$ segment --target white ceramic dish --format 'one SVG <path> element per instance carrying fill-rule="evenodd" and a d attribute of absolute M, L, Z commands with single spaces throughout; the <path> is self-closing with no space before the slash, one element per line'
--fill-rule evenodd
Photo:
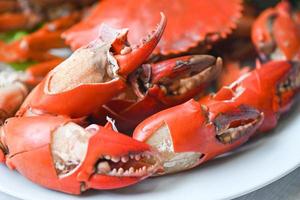
<path fill-rule="evenodd" d="M 52 199 L 67 200 L 81 199 L 88 200 L 97 200 L 101 199 L 110 200 L 121 198 L 130 200 L 141 199 L 145 200 L 176 199 L 181 199 L 188 198 L 189 200 L 196 199 L 210 200 L 223 199 L 229 199 L 240 196 L 260 188 L 278 179 L 292 171 L 300 165 L 300 103 L 286 116 L 282 117 L 281 122 L 277 129 L 245 145 L 233 153 L 218 158 L 193 170 L 173 175 L 148 179 L 137 185 L 123 189 L 112 191 L 89 191 L 80 197 L 76 197 L 57 192 L 51 191 L 38 186 L 27 180 L 17 173 L 9 170 L 3 165 L 0 166 L 0 191 L 19 198 L 27 200 L 54 200 Z"/>

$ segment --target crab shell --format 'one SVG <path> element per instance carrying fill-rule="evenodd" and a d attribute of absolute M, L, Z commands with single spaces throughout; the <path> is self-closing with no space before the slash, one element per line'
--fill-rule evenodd
<path fill-rule="evenodd" d="M 6 163 L 11 169 L 15 169 L 33 182 L 51 189 L 73 194 L 78 194 L 90 188 L 97 189 L 113 189 L 123 187 L 134 184 L 148 177 L 151 173 L 138 177 L 127 177 L 111 176 L 103 174 L 95 174 L 95 167 L 99 159 L 104 155 L 117 156 L 121 156 L 132 153 L 151 152 L 154 154 L 147 144 L 139 142 L 125 135 L 117 133 L 109 129 L 95 125 L 93 135 L 89 138 L 88 143 L 87 152 L 84 159 L 81 164 L 70 173 L 63 177 L 59 177 L 54 166 L 53 156 L 51 151 L 53 140 L 53 134 L 56 129 L 70 122 L 70 119 L 62 117 L 56 117 L 41 116 L 37 117 L 10 118 L 3 127 L 2 140 L 9 152 L 6 156 Z"/>
<path fill-rule="evenodd" d="M 154 53 L 166 55 L 184 52 L 193 47 L 195 47 L 200 43 L 209 44 L 221 38 L 224 38 L 235 28 L 237 20 L 241 17 L 242 4 L 242 0 L 232 0 L 230 1 L 216 0 L 209 1 L 205 0 L 175 0 L 171 2 L 167 0 L 156 2 L 149 0 L 136 1 L 132 0 L 108 0 L 104 1 L 100 1 L 89 16 L 63 34 L 66 41 L 74 50 L 94 39 L 97 35 L 97 26 L 103 22 L 116 28 L 125 27 L 136 31 L 129 36 L 129 41 L 134 43 L 139 41 L 140 37 L 145 34 L 145 30 L 147 30 L 154 25 L 157 20 L 156 14 L 163 11 L 169 19 L 167 28 L 163 36 Z"/>

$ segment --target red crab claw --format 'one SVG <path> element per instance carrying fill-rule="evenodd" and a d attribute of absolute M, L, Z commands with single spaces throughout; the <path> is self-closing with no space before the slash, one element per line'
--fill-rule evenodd
<path fill-rule="evenodd" d="M 222 62 L 220 58 L 216 58 L 208 55 L 195 55 L 191 56 L 187 56 L 171 59 L 154 64 L 145 64 L 130 76 L 131 88 L 117 98 L 112 100 L 102 107 L 93 117 L 96 118 L 96 122 L 102 121 L 102 125 L 106 120 L 106 115 L 114 119 L 117 127 L 122 132 L 131 133 L 138 124 L 146 118 L 153 114 L 162 110 L 182 103 L 192 98 L 205 90 L 207 85 L 220 73 L 222 66 Z"/>
<path fill-rule="evenodd" d="M 119 33 L 114 41 L 112 45 L 113 49 L 117 54 L 115 58 L 120 66 L 119 73 L 126 76 L 135 70 L 139 66 L 149 57 L 161 38 L 164 30 L 166 26 L 166 18 L 164 14 L 160 13 L 161 17 L 160 22 L 157 26 L 156 30 L 147 36 L 147 38 L 142 40 L 142 44 L 136 46 L 132 48 L 128 46 L 127 35 L 127 31 L 123 29 L 123 33 Z M 110 30 L 101 30 L 104 32 L 108 31 L 112 35 L 116 35 L 115 31 L 111 27 Z M 101 34 L 106 36 L 107 34 Z"/>
<path fill-rule="evenodd" d="M 145 142 L 155 148 L 160 152 L 164 169 L 160 174 L 172 173 L 189 169 L 194 167 L 218 155 L 225 153 L 239 146 L 248 140 L 260 124 L 263 117 L 261 113 L 255 109 L 247 106 L 235 107 L 228 103 L 226 112 L 222 112 L 214 118 L 209 118 L 209 108 L 206 107 L 193 100 L 191 100 L 185 103 L 163 111 L 156 114 L 147 119 L 136 128 L 133 135 L 135 139 Z"/>
<path fill-rule="evenodd" d="M 24 115 L 28 110 L 31 115 L 34 110 L 39 112 L 46 113 L 66 115 L 73 118 L 85 116 L 93 112 L 121 92 L 126 88 L 126 83 L 127 75 L 142 64 L 147 58 L 155 47 L 161 36 L 166 24 L 166 19 L 162 13 L 161 22 L 155 30 L 146 41 L 137 48 L 132 48 L 125 44 L 123 49 L 118 53 L 114 47 L 114 42 L 120 43 L 120 37 L 124 41 L 122 33 L 126 35 L 126 31 L 121 30 L 119 35 L 112 31 L 112 37 L 107 37 L 107 31 L 111 31 L 105 26 L 101 26 L 106 30 L 100 30 L 100 34 L 98 39 L 88 45 L 77 50 L 67 59 L 50 72 L 45 78 L 31 93 L 24 103 L 17 115 Z"/>
<path fill-rule="evenodd" d="M 146 178 L 154 173 L 160 166 L 158 154 L 150 148 L 147 144 L 139 142 L 127 136 L 96 125 L 91 125 L 85 128 L 81 127 L 67 118 L 59 117 L 40 116 L 36 117 L 10 118 L 2 128 L 0 147 L 6 158 L 6 163 L 11 169 L 15 169 L 20 173 L 33 182 L 51 189 L 73 194 L 79 194 L 84 191 L 90 189 L 110 189 L 119 188 L 134 184 Z"/>
<path fill-rule="evenodd" d="M 185 103 L 169 109 L 160 112 L 143 121 L 134 131 L 133 138 L 144 142 L 156 148 L 161 154 L 164 170 L 161 174 L 185 170 L 193 167 L 216 156 L 229 151 L 239 146 L 244 143 L 258 131 L 266 131 L 276 127 L 279 115 L 290 106 L 297 91 L 300 87 L 300 79 L 299 64 L 282 61 L 270 62 L 241 77 L 235 82 L 228 86 L 223 87 L 219 92 L 202 99 L 198 102 L 191 100 Z"/>
<path fill-rule="evenodd" d="M 300 31 L 298 22 L 294 19 L 294 13 L 288 1 L 282 1 L 274 8 L 270 8 L 263 12 L 262 13 L 253 24 L 252 33 L 252 40 L 257 49 L 261 56 L 263 60 L 273 59 L 280 60 L 281 58 L 290 60 L 295 58 L 300 49 Z"/>
<path fill-rule="evenodd" d="M 228 101 L 236 105 L 234 106 L 246 105 L 254 108 L 263 113 L 264 117 L 263 123 L 259 126 L 259 131 L 264 132 L 273 129 L 277 125 L 279 116 L 290 108 L 293 103 L 300 86 L 299 77 L 300 79 L 299 67 L 300 69 L 299 63 L 295 62 L 281 61 L 272 61 L 257 67 L 258 68 L 253 71 L 243 75 L 236 81 L 231 84 L 220 89 L 216 94 L 211 97 L 201 99 L 199 103 L 204 104 L 208 107 L 214 106 L 209 109 L 211 112 L 210 116 L 218 115 L 220 107 L 224 107 L 224 105 L 219 103 L 219 101 Z"/>

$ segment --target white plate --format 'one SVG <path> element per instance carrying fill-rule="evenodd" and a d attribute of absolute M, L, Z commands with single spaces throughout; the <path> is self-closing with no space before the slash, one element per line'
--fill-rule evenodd
<path fill-rule="evenodd" d="M 189 200 L 196 199 L 214 200 L 217 199 L 230 199 L 250 192 L 260 188 L 280 178 L 298 167 L 300 163 L 300 104 L 293 109 L 293 112 L 282 118 L 279 127 L 275 130 L 254 141 L 252 141 L 235 152 L 231 154 L 218 158 L 195 169 L 182 173 L 163 177 L 151 178 L 137 185 L 123 189 L 112 191 L 89 191 L 79 198 L 74 196 L 48 190 L 38 186 L 28 181 L 20 175 L 7 169 L 4 165 L 0 166 L 0 190 L 6 193 L 19 198 L 29 200 L 51 200 L 55 199 L 66 200 L 82 199 L 95 200 L 103 199 L 107 200 L 121 198 L 124 200 L 147 199 L 151 200 L 170 199 L 181 199 L 188 198 Z"/>

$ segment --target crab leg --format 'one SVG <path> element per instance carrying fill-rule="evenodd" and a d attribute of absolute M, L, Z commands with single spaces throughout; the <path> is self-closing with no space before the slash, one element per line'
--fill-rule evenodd
<path fill-rule="evenodd" d="M 118 94 L 122 92 L 126 86 L 127 75 L 142 64 L 152 52 L 160 38 L 164 29 L 166 22 L 166 18 L 162 15 L 161 21 L 158 26 L 138 48 L 131 48 L 125 41 L 127 30 L 116 30 L 104 25 L 101 27 L 99 38 L 88 45 L 77 50 L 67 59 L 51 71 L 45 78 L 30 94 L 19 111 L 17 115 L 22 116 L 26 114 L 35 114 L 31 112 L 58 114 L 73 117 L 80 117 L 85 116 L 93 112 Z M 118 45 L 123 40 L 123 47 L 119 54 L 118 49 L 114 47 Z"/>
<path fill-rule="evenodd" d="M 26 36 L 21 39 L 8 44 L 1 43 L 0 48 L 0 61 L 7 62 L 17 62 L 29 60 L 45 61 L 46 60 L 53 59 L 54 57 L 48 54 L 48 51 L 53 48 L 60 48 L 65 47 L 64 41 L 60 36 L 62 32 L 74 24 L 81 18 L 81 14 L 79 12 L 75 12 L 69 15 L 58 19 L 43 26 L 42 28 L 35 32 Z"/>
<path fill-rule="evenodd" d="M 34 27 L 40 20 L 35 14 L 14 13 L 13 13 L 4 13 L 0 15 L 0 32 L 4 32 L 17 30 L 24 29 L 30 29 Z"/>
<path fill-rule="evenodd" d="M 106 120 L 106 116 L 108 116 L 115 120 L 116 125 L 121 132 L 131 133 L 138 124 L 146 118 L 155 113 L 167 108 L 180 104 L 202 92 L 206 89 L 206 86 L 218 75 L 221 70 L 222 64 L 220 58 L 216 59 L 215 57 L 207 55 L 194 55 L 175 58 L 153 64 L 145 64 L 130 75 L 131 86 L 125 92 L 109 102 L 93 115 L 92 120 L 98 123 L 105 124 Z"/>
<path fill-rule="evenodd" d="M 20 173 L 35 183 L 51 189 L 73 194 L 78 194 L 91 188 L 96 189 L 110 189 L 119 188 L 134 184 L 146 178 L 151 175 L 160 168 L 159 155 L 146 144 L 135 140 L 129 137 L 106 128 L 96 125 L 91 125 L 85 128 L 75 123 L 70 119 L 62 117 L 44 116 L 34 117 L 10 118 L 0 131 L 1 140 L 0 145 L 0 157 L 11 169 L 15 169 Z"/>
<path fill-rule="evenodd" d="M 257 130 L 262 131 L 266 131 L 274 128 L 281 113 L 289 109 L 300 86 L 300 67 L 298 63 L 293 63 L 282 61 L 270 62 L 251 72 L 246 74 L 230 85 L 224 87 L 217 93 L 202 99 L 198 102 L 193 100 L 158 113 L 145 120 L 135 129 L 133 137 L 154 147 L 160 152 L 163 161 L 164 171 L 158 174 L 171 173 L 188 169 L 198 165 L 218 155 L 222 154 L 235 148 L 246 142 Z"/>

